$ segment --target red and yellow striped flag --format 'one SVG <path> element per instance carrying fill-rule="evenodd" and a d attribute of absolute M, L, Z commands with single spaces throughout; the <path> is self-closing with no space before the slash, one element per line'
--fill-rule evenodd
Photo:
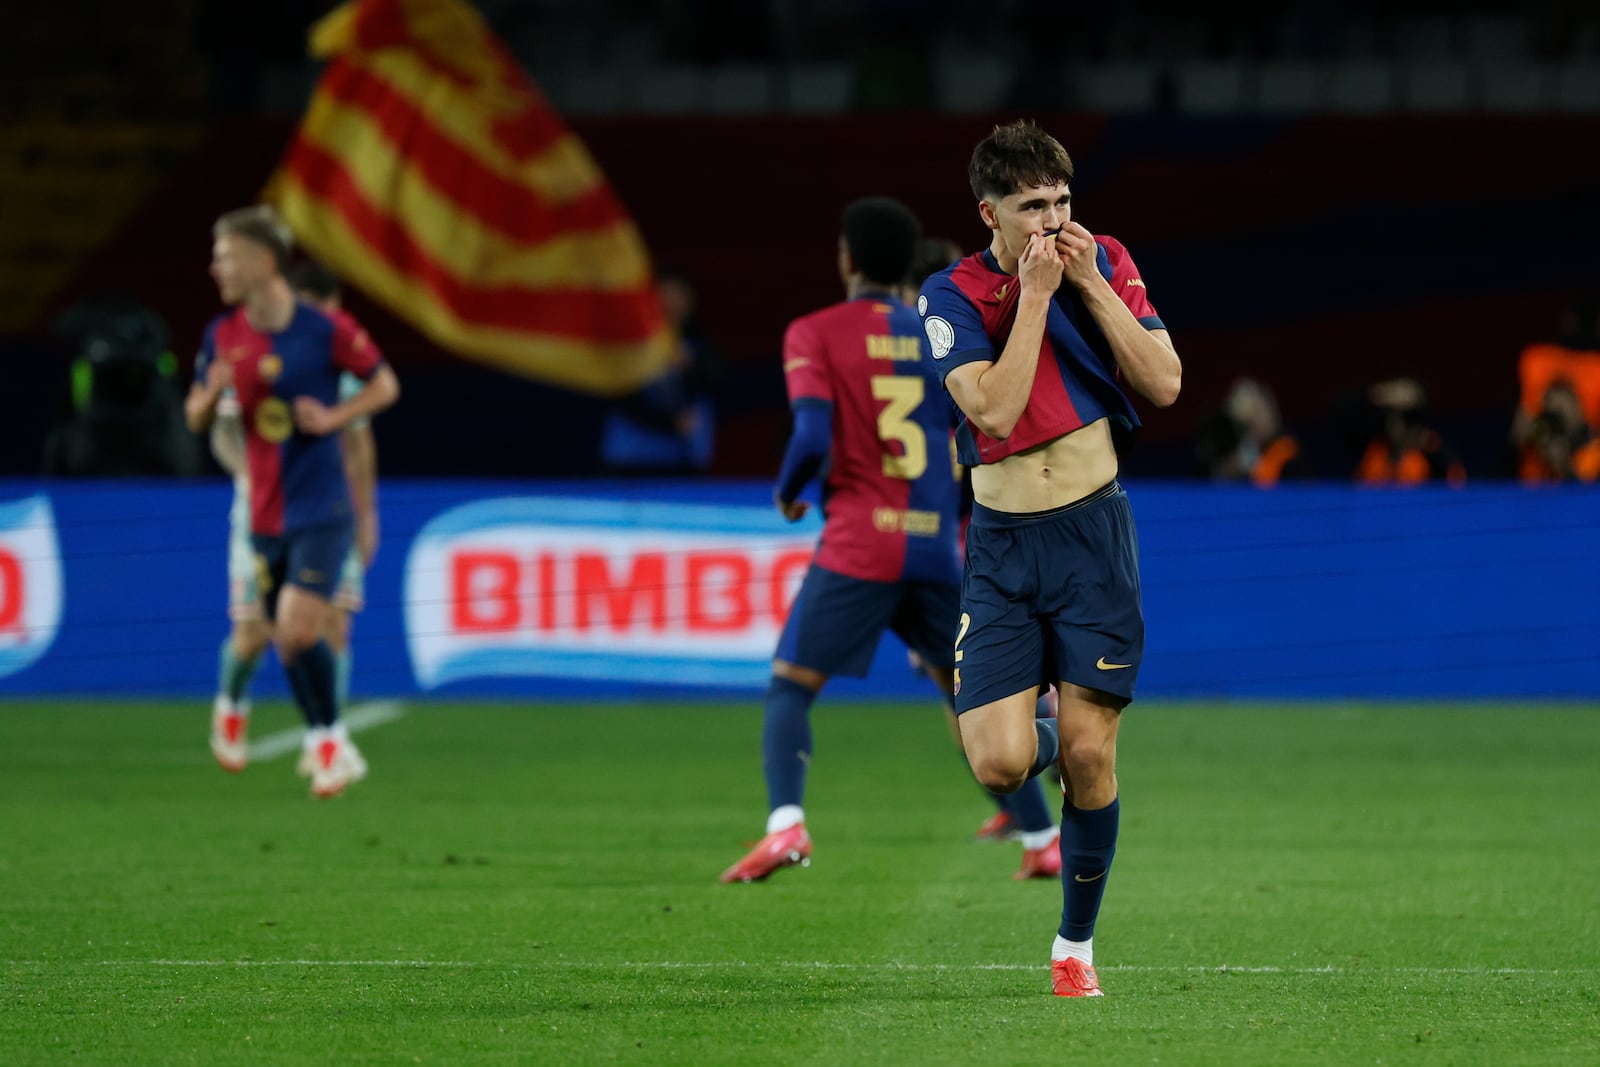
<path fill-rule="evenodd" d="M 601 394 L 625 394 L 663 369 L 671 349 L 670 333 L 654 291 L 649 260 L 638 231 L 588 152 L 465 0 L 350 0 L 312 28 L 311 54 L 329 60 L 315 96 L 266 193 L 310 253 L 452 352 L 524 376 Z"/>

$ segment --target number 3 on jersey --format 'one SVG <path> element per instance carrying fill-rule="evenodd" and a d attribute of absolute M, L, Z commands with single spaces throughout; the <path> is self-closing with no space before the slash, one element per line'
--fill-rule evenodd
<path fill-rule="evenodd" d="M 888 401 L 877 420 L 879 437 L 883 442 L 896 441 L 901 445 L 901 455 L 885 454 L 882 458 L 882 470 L 885 475 L 904 480 L 915 480 L 925 472 L 927 467 L 927 445 L 925 432 L 911 417 L 925 397 L 925 380 L 917 376 L 881 375 L 870 379 L 874 400 Z"/>

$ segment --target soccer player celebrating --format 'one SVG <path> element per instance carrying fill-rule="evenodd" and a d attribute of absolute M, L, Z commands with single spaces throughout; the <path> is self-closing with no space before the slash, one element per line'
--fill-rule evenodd
<path fill-rule="evenodd" d="M 971 467 L 974 496 L 956 647 L 956 708 L 968 761 L 982 785 L 1006 793 L 1058 760 L 1065 794 L 1060 839 L 1064 905 L 1052 956 L 1052 991 L 1061 996 L 1101 996 L 1093 964 L 1093 931 L 1117 840 L 1119 809 L 1115 759 L 1120 712 L 1132 700 L 1144 639 L 1134 526 L 1126 494 L 1118 484 L 1113 429 L 1130 430 L 1139 422 L 1123 384 L 1162 408 L 1176 402 L 1181 382 L 1181 363 L 1133 262 L 1122 244 L 1072 221 L 1070 185 L 1074 166 L 1063 146 L 1028 121 L 997 128 L 974 149 L 968 174 L 981 219 L 992 232 L 991 246 L 928 279 L 918 303 L 934 361 L 963 417 L 957 432 L 959 459 Z M 1057 682 L 1058 718 L 1035 719 L 1035 699 L 1042 684 Z"/>
<path fill-rule="evenodd" d="M 219 400 L 210 433 L 211 448 L 220 465 L 234 477 L 234 499 L 229 522 L 229 611 L 232 627 L 223 644 L 219 661 L 219 678 L 212 719 L 211 750 L 221 766 L 232 772 L 242 771 L 248 762 L 249 687 L 271 634 L 263 616 L 250 531 L 250 492 L 245 450 L 245 432 L 236 395 L 230 387 Z M 368 417 L 351 420 L 339 436 L 355 516 L 355 541 L 342 566 L 325 636 L 336 660 L 336 701 L 341 714 L 348 708 L 352 657 L 349 642 L 352 615 L 364 607 L 364 577 L 378 544 L 378 518 L 376 508 L 376 446 Z M 294 295 L 332 316 L 344 314 L 338 278 L 320 264 L 304 259 L 288 273 Z M 308 730 L 296 770 L 303 777 L 312 777 L 317 759 L 313 732 Z M 338 400 L 351 400 L 364 384 L 353 373 L 340 374 Z M 359 780 L 366 765 L 353 745 L 348 751 Z"/>
<path fill-rule="evenodd" d="M 795 425 L 775 491 L 776 506 L 792 522 L 810 507 L 798 497 L 806 484 L 825 470 L 825 523 L 819 546 L 780 636 L 765 706 L 763 752 L 770 810 L 764 839 L 720 876 L 723 883 L 759 881 L 782 867 L 809 862 L 812 847 L 802 805 L 806 772 L 813 751 L 808 709 L 831 675 L 865 676 L 884 629 L 893 629 L 919 657 L 926 673 L 949 695 L 953 683 L 951 639 L 959 605 L 958 486 L 950 463 L 951 423 L 914 311 L 894 295 L 916 253 L 921 226 L 907 207 L 889 198 L 867 198 L 850 203 L 843 215 L 837 264 L 849 299 L 792 322 L 785 337 L 783 360 Z M 1059 871 L 1055 832 L 1041 795 L 1034 841 L 1025 836 L 1024 878 Z"/>
<path fill-rule="evenodd" d="M 226 390 L 232 389 L 245 432 L 245 457 L 250 494 L 250 527 L 259 591 L 285 673 L 308 728 L 314 759 L 312 790 L 316 796 L 335 796 L 366 769 L 340 723 L 335 662 L 326 640 L 330 598 L 355 535 L 351 499 L 337 436 L 348 424 L 390 406 L 399 396 L 398 381 L 366 334 L 345 315 L 329 315 L 296 299 L 283 273 L 293 244 L 289 231 L 268 207 L 253 207 L 225 214 L 215 225 L 211 272 L 224 302 L 235 307 L 209 324 L 196 363 L 196 379 L 184 404 L 188 425 L 198 433 L 210 427 Z M 337 401 L 339 376 L 347 370 L 366 383 L 353 398 Z"/>

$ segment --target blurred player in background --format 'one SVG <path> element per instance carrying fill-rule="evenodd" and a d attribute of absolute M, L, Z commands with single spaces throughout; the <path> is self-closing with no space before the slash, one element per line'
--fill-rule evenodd
<path fill-rule="evenodd" d="M 808 710 L 832 675 L 866 676 L 884 629 L 893 629 L 919 657 L 925 671 L 948 696 L 951 690 L 959 575 L 957 532 L 959 492 L 951 464 L 951 423 L 947 401 L 940 394 L 914 312 L 896 295 L 917 250 L 921 226 L 906 206 L 888 198 L 868 198 L 853 202 L 844 210 L 837 262 L 848 300 L 792 322 L 785 337 L 783 359 L 795 424 L 775 491 L 776 506 L 793 522 L 810 508 L 799 496 L 811 479 L 823 476 L 825 522 L 818 549 L 780 635 L 765 707 L 763 751 L 770 811 L 763 840 L 720 876 L 724 883 L 761 880 L 780 868 L 808 862 L 812 847 L 802 806 L 806 773 L 813 749 Z M 1034 842 L 1024 860 L 1054 876 L 1054 833 L 1046 810 L 1043 842 Z"/>
<path fill-rule="evenodd" d="M 248 488 L 254 588 L 233 591 L 235 631 L 223 651 L 223 698 L 214 712 L 212 746 L 222 764 L 235 770 L 244 766 L 248 703 L 242 697 L 268 625 L 308 730 L 313 793 L 332 797 L 367 770 L 340 721 L 338 668 L 325 635 L 334 624 L 330 599 L 356 537 L 351 493 L 338 436 L 347 426 L 391 405 L 399 397 L 398 381 L 364 331 L 341 312 L 328 313 L 296 299 L 283 272 L 293 247 L 289 231 L 269 208 L 255 206 L 225 215 L 215 224 L 211 272 L 224 303 L 235 307 L 208 326 L 196 364 L 196 379 L 185 402 L 187 422 L 196 433 L 209 428 L 218 414 L 238 418 L 244 433 L 244 483 Z M 339 378 L 347 370 L 364 383 L 353 397 L 339 400 Z M 252 592 L 260 602 L 260 620 L 240 606 Z"/>
<path fill-rule="evenodd" d="M 1132 699 L 1144 641 L 1135 532 L 1126 494 L 1118 484 L 1113 427 L 1129 432 L 1138 422 L 1123 383 L 1161 407 L 1176 402 L 1182 367 L 1128 252 L 1113 238 L 1093 235 L 1071 219 L 1071 158 L 1057 141 L 1028 122 L 997 129 L 975 148 L 968 173 L 980 216 L 992 233 L 991 246 L 928 279 L 918 306 L 935 362 L 963 417 L 957 436 L 961 461 L 972 468 L 974 497 L 958 630 L 956 703 L 966 754 L 980 782 L 993 791 L 1008 792 L 1059 760 L 1065 793 L 1060 840 L 1064 902 L 1052 954 L 1052 991 L 1061 996 L 1101 996 L 1093 964 L 1093 930 L 1117 841 L 1119 810 L 1115 757 L 1120 712 Z M 1035 699 L 1048 681 L 1056 681 L 1060 706 L 1056 720 L 1035 718 Z"/>
<path fill-rule="evenodd" d="M 363 416 L 351 420 L 339 436 L 355 521 L 355 542 L 346 558 L 332 604 L 326 637 L 336 657 L 339 707 L 342 713 L 347 707 L 353 659 L 350 646 L 352 617 L 364 608 L 365 573 L 375 557 L 381 537 L 376 499 L 378 455 L 369 417 Z M 339 279 L 329 270 L 313 260 L 298 262 L 289 275 L 292 287 L 299 298 L 311 303 L 330 315 L 344 313 Z M 354 399 L 364 383 L 355 375 L 347 371 L 340 375 L 339 396 L 340 403 Z M 310 762 L 302 759 L 301 773 L 310 774 Z"/>

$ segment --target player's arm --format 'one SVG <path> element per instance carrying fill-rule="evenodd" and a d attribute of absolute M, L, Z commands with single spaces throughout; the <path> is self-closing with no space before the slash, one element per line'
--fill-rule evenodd
<path fill-rule="evenodd" d="M 1064 264 L 1065 275 L 1075 287 L 1110 344 L 1122 376 L 1134 390 L 1159 407 L 1168 407 L 1177 400 L 1181 387 L 1182 366 L 1169 333 L 1163 328 L 1149 328 L 1124 296 L 1130 290 L 1134 299 L 1146 302 L 1141 279 L 1130 273 L 1133 263 L 1120 250 L 1109 282 L 1097 265 L 1097 245 L 1093 235 L 1076 222 L 1068 222 L 1057 236 L 1057 246 Z"/>
<path fill-rule="evenodd" d="M 809 509 L 809 504 L 797 498 L 808 483 L 819 475 L 827 461 L 832 444 L 833 381 L 826 357 L 825 347 L 811 322 L 802 318 L 791 324 L 785 335 L 783 350 L 783 367 L 794 423 L 774 490 L 774 501 L 780 512 L 791 521 L 798 521 Z"/>
<path fill-rule="evenodd" d="M 310 397 L 297 397 L 294 408 L 297 425 L 303 432 L 320 435 L 332 434 L 341 431 L 354 421 L 367 418 L 392 406 L 399 398 L 400 388 L 397 376 L 386 363 L 379 363 L 370 373 L 359 392 L 349 399 L 328 407 Z"/>
<path fill-rule="evenodd" d="M 400 387 L 398 379 L 366 332 L 348 315 L 336 313 L 333 318 L 332 360 L 335 366 L 354 375 L 365 383 L 354 395 L 330 407 L 309 396 L 297 397 L 294 404 L 295 424 L 304 433 L 323 435 L 339 432 L 354 421 L 371 417 L 393 405 L 400 397 Z"/>
<path fill-rule="evenodd" d="M 829 402 L 808 398 L 799 398 L 792 406 L 794 424 L 774 491 L 774 500 L 781 513 L 791 521 L 796 521 L 809 510 L 808 502 L 797 499 L 805 486 L 820 473 L 830 454 L 832 442 L 832 406 Z"/>
<path fill-rule="evenodd" d="M 378 512 L 376 505 L 377 454 L 375 439 L 369 422 L 363 420 L 347 427 L 341 434 L 342 451 L 356 525 L 356 544 L 364 563 L 369 565 L 376 554 L 379 538 Z"/>
<path fill-rule="evenodd" d="M 247 460 L 245 450 L 241 411 L 237 398 L 230 395 L 224 395 L 216 405 L 209 435 L 210 448 L 219 465 L 231 476 L 245 472 Z"/>
<path fill-rule="evenodd" d="M 945 386 L 970 423 L 987 436 L 1000 441 L 1008 437 L 1020 419 L 1030 396 L 1045 333 L 1050 303 L 1062 277 L 1062 263 L 1045 236 L 1034 235 L 1019 260 L 1019 282 L 1021 287 L 1015 321 L 1004 349 L 995 361 L 976 360 L 958 365 L 944 375 Z"/>
<path fill-rule="evenodd" d="M 231 365 L 215 357 L 214 328 L 208 326 L 195 366 L 195 380 L 185 399 L 184 408 L 185 422 L 192 433 L 206 432 L 214 420 L 218 403 L 227 387 L 232 383 Z"/>

